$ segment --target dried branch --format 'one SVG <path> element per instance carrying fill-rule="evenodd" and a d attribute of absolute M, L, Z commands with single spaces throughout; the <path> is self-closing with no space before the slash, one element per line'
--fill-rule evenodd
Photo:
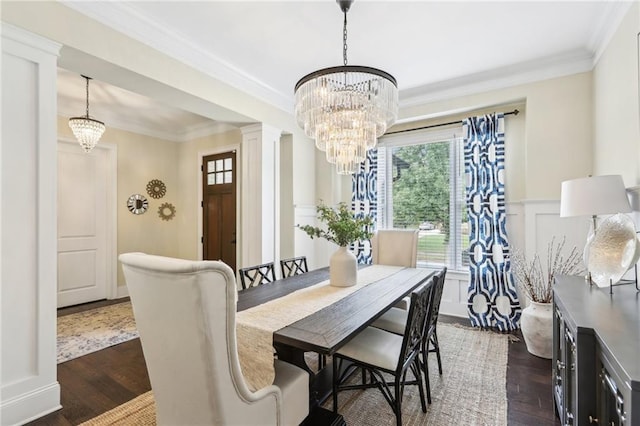
<path fill-rule="evenodd" d="M 581 261 L 581 257 L 576 247 L 573 247 L 566 258 L 563 255 L 566 239 L 564 236 L 561 241 L 556 244 L 556 239 L 553 237 L 547 248 L 546 264 L 544 269 L 541 263 L 539 255 L 535 254 L 533 259 L 530 263 L 519 249 L 514 249 L 511 260 L 512 273 L 517 284 L 522 290 L 532 301 L 540 303 L 550 303 L 552 300 L 552 287 L 556 275 L 574 275 L 582 273 Z"/>

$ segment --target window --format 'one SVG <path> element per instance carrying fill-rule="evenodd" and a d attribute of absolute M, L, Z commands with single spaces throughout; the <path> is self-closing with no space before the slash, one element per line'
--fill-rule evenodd
<path fill-rule="evenodd" d="M 419 229 L 418 256 L 418 266 L 446 266 L 452 270 L 465 270 L 468 266 L 469 228 L 466 210 L 463 143 L 461 138 L 462 128 L 459 126 L 453 129 L 417 131 L 381 137 L 378 154 L 378 227 L 382 229 L 404 228 Z"/>

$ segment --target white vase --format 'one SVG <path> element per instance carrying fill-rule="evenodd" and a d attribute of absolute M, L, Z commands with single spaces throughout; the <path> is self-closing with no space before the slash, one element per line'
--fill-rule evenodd
<path fill-rule="evenodd" d="M 330 258 L 330 285 L 338 287 L 347 287 L 355 285 L 357 282 L 357 260 L 355 255 L 345 247 L 340 247 Z"/>
<path fill-rule="evenodd" d="M 532 301 L 522 312 L 521 321 L 521 329 L 528 351 L 532 354 L 542 358 L 551 359 L 552 355 L 553 321 L 553 314 L 552 303 L 540 303 Z"/>

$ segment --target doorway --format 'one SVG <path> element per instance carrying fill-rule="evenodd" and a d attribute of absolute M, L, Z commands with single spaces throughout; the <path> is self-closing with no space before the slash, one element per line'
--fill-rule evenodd
<path fill-rule="evenodd" d="M 115 226 L 116 160 L 115 147 L 103 143 L 95 148 L 91 153 L 85 153 L 75 141 L 59 140 L 58 145 L 58 182 L 57 187 L 58 203 L 58 237 L 57 262 L 58 266 L 57 289 L 57 308 L 115 297 L 116 282 L 115 267 Z"/>
<path fill-rule="evenodd" d="M 202 172 L 203 182 L 202 180 L 203 236 L 202 240 L 203 246 L 203 260 L 220 260 L 236 271 L 236 201 L 237 197 L 236 190 L 236 150 L 227 152 L 220 153 L 203 157 Z"/>

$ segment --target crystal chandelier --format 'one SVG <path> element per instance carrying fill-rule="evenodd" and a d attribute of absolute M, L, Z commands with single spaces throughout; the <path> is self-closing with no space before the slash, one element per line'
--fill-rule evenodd
<path fill-rule="evenodd" d="M 103 122 L 91 118 L 89 114 L 89 81 L 91 77 L 81 76 L 86 79 L 86 115 L 81 117 L 73 117 L 69 119 L 69 125 L 82 148 L 88 153 L 94 148 L 105 130 L 105 126 Z"/>
<path fill-rule="evenodd" d="M 384 71 L 369 67 L 347 65 L 347 13 L 354 0 L 336 0 L 344 14 L 343 37 L 343 66 L 330 67 L 310 73 L 298 81 L 295 87 L 295 114 L 298 124 L 310 138 L 315 139 L 316 147 L 325 152 L 327 161 L 336 165 L 337 173 L 346 175 L 354 174 L 358 169 L 360 163 L 365 159 L 367 150 L 375 147 L 377 140 L 397 119 L 398 103 L 397 83 L 394 77 Z"/>

